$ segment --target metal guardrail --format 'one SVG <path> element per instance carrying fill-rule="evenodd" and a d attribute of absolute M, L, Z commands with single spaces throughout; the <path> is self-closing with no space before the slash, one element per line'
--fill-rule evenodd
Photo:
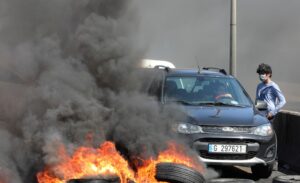
<path fill-rule="evenodd" d="M 279 166 L 283 166 L 298 173 L 300 173 L 300 112 L 296 112 L 292 111 L 282 110 L 276 117 L 274 121 L 274 127 L 277 135 L 278 143 L 278 160 Z"/>

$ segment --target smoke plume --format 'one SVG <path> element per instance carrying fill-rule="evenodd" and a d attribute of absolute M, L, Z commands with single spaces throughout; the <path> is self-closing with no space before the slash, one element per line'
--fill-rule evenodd
<path fill-rule="evenodd" d="M 131 155 L 140 155 L 147 156 L 155 154 L 164 146 L 163 142 L 172 137 L 168 134 L 170 122 L 181 116 L 172 109 L 166 109 L 165 113 L 161 115 L 161 108 L 152 98 L 139 92 L 141 85 L 136 69 L 137 62 L 143 57 L 143 53 L 136 43 L 135 37 L 138 27 L 137 13 L 132 3 L 128 0 L 36 0 L 0 0 L 0 113 L 0 178 L 7 182 L 20 183 L 35 182 L 35 174 L 45 166 L 55 164 L 60 161 L 56 151 L 61 144 L 65 144 L 70 154 L 77 147 L 81 145 L 97 146 L 106 140 L 111 140 L 122 146 Z"/>

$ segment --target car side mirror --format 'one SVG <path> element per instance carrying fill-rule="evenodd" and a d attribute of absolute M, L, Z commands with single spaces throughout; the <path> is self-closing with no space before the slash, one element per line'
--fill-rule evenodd
<path fill-rule="evenodd" d="M 262 101 L 258 100 L 257 102 L 256 100 L 256 104 L 255 107 L 259 110 L 267 110 L 267 103 L 264 101 Z"/>

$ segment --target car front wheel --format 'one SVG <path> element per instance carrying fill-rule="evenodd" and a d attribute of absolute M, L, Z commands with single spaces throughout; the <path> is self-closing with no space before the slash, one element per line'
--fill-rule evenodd
<path fill-rule="evenodd" d="M 258 164 L 259 165 L 255 165 L 251 167 L 251 169 L 253 176 L 257 177 L 258 178 L 267 178 L 271 176 L 273 168 L 273 164 L 264 165 Z"/>

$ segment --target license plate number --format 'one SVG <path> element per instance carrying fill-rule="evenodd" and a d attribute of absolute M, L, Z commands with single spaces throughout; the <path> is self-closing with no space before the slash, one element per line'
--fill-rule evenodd
<path fill-rule="evenodd" d="M 241 154 L 245 154 L 246 152 L 246 145 L 236 145 L 220 144 L 209 144 L 208 147 L 208 152 L 211 153 L 230 153 Z"/>

